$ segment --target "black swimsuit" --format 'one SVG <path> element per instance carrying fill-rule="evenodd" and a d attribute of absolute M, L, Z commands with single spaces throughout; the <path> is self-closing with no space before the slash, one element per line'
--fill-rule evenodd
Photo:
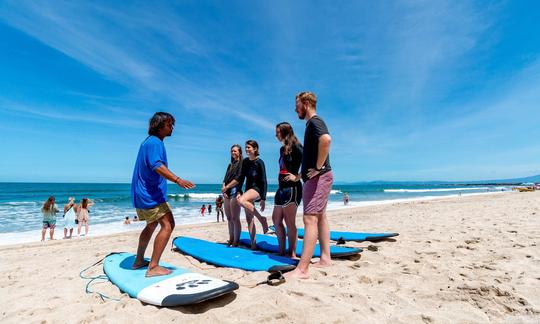
<path fill-rule="evenodd" d="M 280 150 L 279 164 L 280 168 L 278 182 L 279 180 L 279 187 L 275 195 L 274 204 L 278 206 L 286 207 L 292 203 L 296 204 L 298 207 L 302 198 L 302 185 L 300 181 L 285 181 L 284 177 L 289 173 L 294 175 L 298 174 L 302 158 L 302 154 L 303 148 L 299 145 L 294 145 L 290 154 L 284 155 L 284 146 Z"/>
<path fill-rule="evenodd" d="M 229 184 L 232 181 L 237 179 L 238 183 L 235 187 L 230 188 L 225 192 L 230 199 L 235 198 L 239 192 L 241 195 L 242 181 L 241 177 L 242 167 L 242 161 L 234 161 L 229 164 L 223 181 L 225 185 Z"/>

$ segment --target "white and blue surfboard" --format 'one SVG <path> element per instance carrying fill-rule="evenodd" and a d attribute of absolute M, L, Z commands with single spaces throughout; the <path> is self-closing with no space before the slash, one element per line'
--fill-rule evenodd
<path fill-rule="evenodd" d="M 355 241 L 359 242 L 366 241 L 371 241 L 373 242 L 387 239 L 393 237 L 398 236 L 398 233 L 388 232 L 381 233 L 359 232 L 354 232 L 334 231 L 330 231 L 330 239 L 334 241 Z M 304 237 L 304 228 L 298 228 L 298 237 Z"/>
<path fill-rule="evenodd" d="M 145 278 L 147 267 L 133 270 L 131 268 L 135 259 L 135 254 L 122 252 L 108 255 L 104 260 L 103 264 L 105 274 L 109 277 L 110 281 L 118 287 L 121 291 L 126 293 L 131 297 L 152 305 L 169 307 L 176 306 L 193 304 L 208 300 L 231 292 L 239 288 L 238 284 L 231 282 L 206 276 L 202 274 L 192 272 L 188 269 L 176 267 L 172 265 L 164 263 L 160 263 L 160 265 L 173 271 L 168 275 Z"/>

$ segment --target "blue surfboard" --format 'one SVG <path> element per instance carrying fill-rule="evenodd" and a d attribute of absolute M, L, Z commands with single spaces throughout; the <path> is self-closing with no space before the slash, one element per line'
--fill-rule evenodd
<path fill-rule="evenodd" d="M 277 237 L 268 235 L 256 234 L 256 240 L 257 248 L 263 251 L 278 253 L 279 251 L 279 245 Z M 332 258 L 346 257 L 360 253 L 363 250 L 359 248 L 344 247 L 340 246 L 330 246 L 330 253 Z M 251 246 L 251 240 L 248 232 L 241 232 L 240 239 L 240 244 L 247 246 Z M 296 252 L 297 256 L 301 256 L 303 245 L 303 240 L 297 240 Z M 320 257 L 320 245 L 316 244 L 314 252 L 313 257 Z"/>
<path fill-rule="evenodd" d="M 266 271 L 271 272 L 282 271 L 289 271 L 295 268 L 298 261 L 285 257 L 271 254 L 259 251 L 254 251 L 237 247 L 230 247 L 226 245 L 195 238 L 179 236 L 173 240 L 173 245 L 182 252 L 204 262 L 223 267 L 227 267 L 236 268 L 249 271 Z"/>
<path fill-rule="evenodd" d="M 135 259 L 135 254 L 122 252 L 110 254 L 105 258 L 103 263 L 104 271 L 110 281 L 114 284 L 123 292 L 127 293 L 130 297 L 138 299 L 146 303 L 158 306 L 164 306 L 168 307 L 193 304 L 208 300 L 231 292 L 239 288 L 238 284 L 232 282 L 210 277 L 197 273 L 192 272 L 187 269 L 178 267 L 165 263 L 160 263 L 160 265 L 173 271 L 168 275 L 145 278 L 147 267 L 132 270 L 131 267 Z"/>
<path fill-rule="evenodd" d="M 330 239 L 334 241 L 355 241 L 359 242 L 366 241 L 378 241 L 397 236 L 400 234 L 388 232 L 386 233 L 379 233 L 357 232 L 330 231 Z M 304 237 L 304 229 L 299 227 L 298 232 L 298 237 Z"/>

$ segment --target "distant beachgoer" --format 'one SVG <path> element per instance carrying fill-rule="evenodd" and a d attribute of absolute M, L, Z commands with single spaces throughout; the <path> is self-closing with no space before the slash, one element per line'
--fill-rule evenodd
<path fill-rule="evenodd" d="M 219 195 L 215 202 L 216 206 L 217 222 L 219 222 L 220 216 L 221 213 L 221 218 L 224 223 L 224 219 L 223 204 L 224 200 L 222 195 Z"/>
<path fill-rule="evenodd" d="M 343 198 L 344 205 L 348 205 L 349 201 L 349 197 L 348 193 L 344 193 Z"/>
<path fill-rule="evenodd" d="M 171 270 L 159 266 L 159 261 L 175 226 L 173 214 L 167 202 L 167 179 L 185 189 L 195 188 L 194 184 L 177 176 L 168 169 L 167 155 L 163 141 L 165 137 L 171 136 L 174 128 L 175 118 L 170 114 L 162 112 L 156 112 L 150 120 L 147 137 L 140 146 L 132 177 L 131 192 L 133 201 L 139 220 L 146 220 L 146 226 L 142 231 L 139 238 L 136 258 L 131 269 L 138 269 L 147 266 L 146 276 L 150 277 L 170 274 Z M 144 259 L 144 254 L 154 231 L 159 223 L 160 229 L 154 241 L 154 245 L 150 263 Z"/>
<path fill-rule="evenodd" d="M 211 204 L 208 204 L 207 211 L 208 209 L 208 214 L 211 214 L 212 210 L 212 208 Z"/>
<path fill-rule="evenodd" d="M 74 197 L 70 197 L 68 198 L 68 202 L 64 207 L 64 239 L 71 238 L 72 238 L 73 232 L 75 225 L 76 214 L 75 211 L 77 209 L 77 205 L 75 203 L 75 199 Z M 67 233 L 69 229 L 69 236 L 67 236 Z"/>
<path fill-rule="evenodd" d="M 248 157 L 243 160 L 242 165 L 242 170 L 240 183 L 245 180 L 245 188 L 244 192 L 238 199 L 239 204 L 244 208 L 248 225 L 248 229 L 251 240 L 251 248 L 256 250 L 256 228 L 253 217 L 256 217 L 261 223 L 264 233 L 268 232 L 268 225 L 266 217 L 262 216 L 255 207 L 254 203 L 260 201 L 260 211 L 263 212 L 265 208 L 267 189 L 267 180 L 265 166 L 264 162 L 259 157 L 259 147 L 257 142 L 253 140 L 246 141 L 245 150 Z"/>
<path fill-rule="evenodd" d="M 296 112 L 299 118 L 307 120 L 304 138 L 304 147 L 302 165 L 302 176 L 304 183 L 303 193 L 304 233 L 303 246 L 301 258 L 296 269 L 286 274 L 286 277 L 304 279 L 309 278 L 308 270 L 317 240 L 319 240 L 321 251 L 320 260 L 313 266 L 322 267 L 331 266 L 330 251 L 329 226 L 326 214 L 326 208 L 333 181 L 333 175 L 331 170 L 329 154 L 331 139 L 327 126 L 321 118 L 316 114 L 316 95 L 310 92 L 301 92 L 296 97 Z"/>
<path fill-rule="evenodd" d="M 43 215 L 43 223 L 42 230 L 41 241 L 44 241 L 47 228 L 49 228 L 50 234 L 50 239 L 54 241 L 54 231 L 56 223 L 56 213 L 59 211 L 55 203 L 55 196 L 50 196 L 46 202 L 42 205 L 41 211 Z"/>
<path fill-rule="evenodd" d="M 133 218 L 133 222 L 135 222 L 139 221 L 138 217 L 136 214 Z"/>
<path fill-rule="evenodd" d="M 203 204 L 200 210 L 201 212 L 201 214 L 204 218 L 204 214 L 206 209 L 206 205 L 204 204 Z"/>
<path fill-rule="evenodd" d="M 224 198 L 225 214 L 228 220 L 229 239 L 227 244 L 237 247 L 239 244 L 239 240 L 241 232 L 241 226 L 240 217 L 241 207 L 238 201 L 238 198 L 241 194 L 242 182 L 240 182 L 242 167 L 242 163 L 243 159 L 241 146 L 237 144 L 233 144 L 230 150 L 231 157 L 222 184 L 222 193 Z"/>
<path fill-rule="evenodd" d="M 78 232 L 77 230 L 79 237 L 81 234 L 81 227 L 84 226 L 85 228 L 85 236 L 88 235 L 89 227 L 89 212 L 88 208 L 92 206 L 94 204 L 91 200 L 87 198 L 83 198 L 78 206 L 77 210 L 78 228 Z"/>
<path fill-rule="evenodd" d="M 276 137 L 283 145 L 280 149 L 279 165 L 278 188 L 275 196 L 274 203 L 275 204 L 272 217 L 279 246 L 279 254 L 285 255 L 286 244 L 288 239 L 288 247 L 287 255 L 296 258 L 297 229 L 296 224 L 296 213 L 302 197 L 302 187 L 300 171 L 300 167 L 302 160 L 303 148 L 295 135 L 291 125 L 285 121 L 276 126 Z M 285 221 L 286 229 L 283 223 Z"/>
<path fill-rule="evenodd" d="M 124 221 L 123 224 L 128 225 L 131 223 L 131 222 L 128 216 L 126 216 Z"/>

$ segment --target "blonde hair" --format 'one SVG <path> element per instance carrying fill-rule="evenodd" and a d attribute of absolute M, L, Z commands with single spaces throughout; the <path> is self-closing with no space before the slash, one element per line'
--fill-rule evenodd
<path fill-rule="evenodd" d="M 303 104 L 307 104 L 306 103 L 313 108 L 316 109 L 316 105 L 317 99 L 315 94 L 311 92 L 307 91 L 303 91 L 305 92 L 300 92 L 300 93 L 296 95 L 296 99 L 301 101 Z"/>

